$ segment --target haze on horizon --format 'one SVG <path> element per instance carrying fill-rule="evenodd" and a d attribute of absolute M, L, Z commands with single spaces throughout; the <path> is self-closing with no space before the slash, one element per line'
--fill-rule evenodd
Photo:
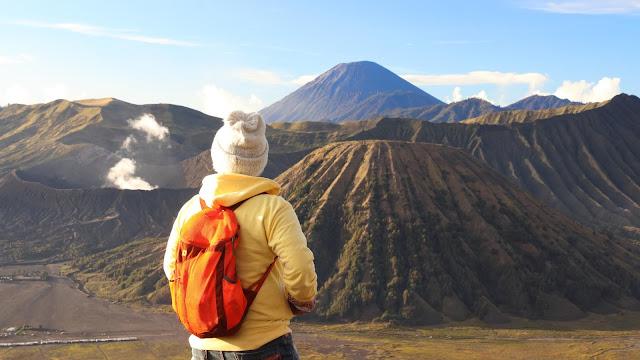
<path fill-rule="evenodd" d="M 288 2 L 265 5 L 257 0 L 233 4 L 226 2 L 183 2 L 178 4 L 167 1 L 131 4 L 121 1 L 105 3 L 91 2 L 81 7 L 71 2 L 53 4 L 43 1 L 4 4 L 0 21 L 0 36 L 4 45 L 0 57 L 0 104 L 45 102 L 61 98 L 72 99 L 112 97 L 135 103 L 172 103 L 192 107 L 213 115 L 220 115 L 231 109 L 258 110 L 274 102 L 338 63 L 365 60 L 376 61 L 439 99 L 449 102 L 475 96 L 503 106 L 535 93 L 552 94 L 575 101 L 585 102 L 605 100 L 620 92 L 639 94 L 640 77 L 632 60 L 638 58 L 639 50 L 629 43 L 640 35 L 637 17 L 640 11 L 637 1 L 541 1 L 510 0 L 478 3 L 405 1 L 393 4 L 349 3 L 330 1 L 319 4 Z"/>

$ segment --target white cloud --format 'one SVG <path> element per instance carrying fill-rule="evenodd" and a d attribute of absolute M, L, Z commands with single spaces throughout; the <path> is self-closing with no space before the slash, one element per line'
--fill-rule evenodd
<path fill-rule="evenodd" d="M 429 74 L 409 74 L 401 75 L 404 79 L 416 85 L 469 85 L 492 84 L 501 86 L 505 86 L 517 84 L 524 84 L 528 85 L 530 93 L 538 90 L 548 79 L 546 75 L 539 73 L 509 73 L 494 71 L 474 71 L 464 74 L 441 74 L 437 75 Z"/>
<path fill-rule="evenodd" d="M 112 185 L 120 189 L 135 190 L 152 190 L 158 187 L 152 185 L 140 177 L 133 175 L 135 174 L 136 166 L 135 160 L 127 158 L 123 158 L 110 169 L 107 175 L 107 180 L 111 186 Z"/>
<path fill-rule="evenodd" d="M 256 111 L 264 107 L 264 102 L 254 94 L 252 94 L 247 97 L 236 95 L 213 84 L 208 84 L 202 88 L 199 95 L 201 99 L 203 111 L 212 115 L 226 118 L 229 113 L 235 110 L 241 110 L 247 112 Z"/>
<path fill-rule="evenodd" d="M 51 86 L 48 86 L 43 89 L 43 94 L 44 98 L 43 98 L 45 102 L 60 99 L 68 99 L 69 95 L 69 90 L 66 84 L 62 83 L 58 83 Z"/>
<path fill-rule="evenodd" d="M 457 102 L 463 100 L 461 89 L 459 86 L 455 86 L 452 92 L 452 99 L 451 97 L 452 102 Z"/>
<path fill-rule="evenodd" d="M 475 94 L 468 97 L 464 97 L 462 91 L 461 87 L 457 86 L 453 89 L 451 97 L 447 97 L 446 100 L 449 103 L 458 102 L 468 98 L 478 98 L 489 102 L 494 103 L 489 97 L 486 91 L 482 90 Z"/>
<path fill-rule="evenodd" d="M 587 0 L 577 1 L 573 0 L 569 1 L 563 0 L 558 1 L 549 1 L 545 2 L 541 5 L 535 5 L 531 6 L 532 9 L 545 11 L 547 12 L 565 14 L 583 14 L 588 15 L 611 14 L 616 14 L 635 13 L 640 12 L 640 0 Z"/>
<path fill-rule="evenodd" d="M 0 105 L 13 104 L 31 104 L 48 102 L 59 99 L 70 99 L 70 92 L 68 86 L 63 83 L 56 83 L 54 84 L 47 84 L 34 88 L 25 86 L 21 84 L 12 84 L 3 89 L 0 88 Z"/>
<path fill-rule="evenodd" d="M 154 140 L 152 139 L 163 140 L 169 134 L 169 130 L 167 127 L 160 125 L 152 114 L 146 113 L 135 119 L 131 119 L 127 121 L 130 127 L 134 129 L 139 130 L 145 133 L 147 137 L 147 142 Z M 126 142 L 128 138 L 124 140 Z"/>
<path fill-rule="evenodd" d="M 272 85 L 278 85 L 287 82 L 281 78 L 278 74 L 272 71 L 267 70 L 255 69 L 243 69 L 238 71 L 237 76 L 242 79 L 248 81 L 255 83 L 261 84 Z"/>
<path fill-rule="evenodd" d="M 293 84 L 300 86 L 304 85 L 309 82 L 315 79 L 318 75 L 302 75 L 290 81 Z"/>
<path fill-rule="evenodd" d="M 603 77 L 595 84 L 584 80 L 576 81 L 564 81 L 560 87 L 555 91 L 554 95 L 560 98 L 568 99 L 573 101 L 586 102 L 598 102 L 608 100 L 621 92 L 620 87 L 620 78 Z"/>
<path fill-rule="evenodd" d="M 26 87 L 19 85 L 11 85 L 4 90 L 1 94 L 0 101 L 0 105 L 13 104 L 27 104 L 32 103 L 33 98 L 30 92 Z"/>
<path fill-rule="evenodd" d="M 28 54 L 20 54 L 16 55 L 0 55 L 0 65 L 13 65 L 33 62 L 34 58 L 34 57 Z"/>
<path fill-rule="evenodd" d="M 97 26 L 77 23 L 51 23 L 32 21 L 19 21 L 12 23 L 17 25 L 40 28 L 63 30 L 90 36 L 104 37 L 139 42 L 150 44 L 161 45 L 184 46 L 199 46 L 199 44 L 191 42 L 161 37 L 153 37 L 138 34 L 130 30 L 106 28 Z"/>
<path fill-rule="evenodd" d="M 484 90 L 482 90 L 475 94 L 470 96 L 470 98 L 475 98 L 480 99 L 493 103 L 488 96 L 487 92 Z"/>

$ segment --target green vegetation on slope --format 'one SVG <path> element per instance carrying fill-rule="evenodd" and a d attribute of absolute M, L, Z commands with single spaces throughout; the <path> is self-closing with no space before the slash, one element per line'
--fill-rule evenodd
<path fill-rule="evenodd" d="M 114 248 L 95 254 L 74 259 L 70 262 L 71 270 L 69 274 L 84 285 L 85 289 L 101 297 L 119 301 L 143 303 L 148 304 L 171 304 L 171 300 L 167 281 L 162 266 L 162 260 L 166 246 L 166 238 L 146 238 L 132 241 Z"/>
<path fill-rule="evenodd" d="M 587 311 L 615 312 L 618 307 L 640 308 L 640 271 L 640 250 L 627 242 L 608 238 L 574 222 L 540 203 L 486 166 L 463 151 L 439 145 L 382 141 L 354 141 L 331 144 L 312 153 L 277 179 L 283 186 L 283 194 L 294 205 L 317 260 L 316 264 L 321 288 L 317 314 L 328 319 L 396 320 L 413 323 L 432 323 L 478 317 L 488 322 L 507 322 L 509 314 L 528 318 L 567 319 L 580 318 Z"/>

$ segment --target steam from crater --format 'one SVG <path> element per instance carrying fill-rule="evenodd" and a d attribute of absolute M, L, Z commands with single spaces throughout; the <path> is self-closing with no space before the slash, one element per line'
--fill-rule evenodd
<path fill-rule="evenodd" d="M 169 136 L 169 130 L 167 127 L 160 125 L 152 114 L 146 113 L 135 119 L 131 119 L 126 122 L 134 129 L 139 130 L 145 133 L 147 138 L 147 142 L 150 142 L 155 139 L 161 141 L 163 141 L 168 134 Z"/>
<path fill-rule="evenodd" d="M 132 157 L 134 153 L 134 146 L 140 144 L 133 133 L 125 138 L 118 152 L 122 158 L 114 166 L 110 168 L 106 177 L 107 186 L 112 186 L 120 189 L 135 190 L 152 190 L 158 188 L 141 177 L 135 175 L 137 165 L 135 160 Z M 132 129 L 137 130 L 145 134 L 147 144 L 156 141 L 164 142 L 168 138 L 169 132 L 168 128 L 158 123 L 152 114 L 146 113 L 137 118 L 127 120 L 127 122 Z"/>
<path fill-rule="evenodd" d="M 110 169 L 107 175 L 107 181 L 114 185 L 119 189 L 134 190 L 152 190 L 158 187 L 152 185 L 140 177 L 135 176 L 136 164 L 135 160 L 127 158 L 123 158 Z"/>

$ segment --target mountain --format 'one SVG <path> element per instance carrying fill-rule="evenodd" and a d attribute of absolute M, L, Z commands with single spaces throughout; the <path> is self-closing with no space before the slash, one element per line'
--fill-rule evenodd
<path fill-rule="evenodd" d="M 391 141 L 350 141 L 330 144 L 313 152 L 276 179 L 283 185 L 283 196 L 291 201 L 303 225 L 309 244 L 315 255 L 320 287 L 318 315 L 326 319 L 361 320 L 381 319 L 423 324 L 477 317 L 487 322 L 505 322 L 512 315 L 526 318 L 565 320 L 579 318 L 589 311 L 611 313 L 620 308 L 640 308 L 640 249 L 635 245 L 599 234 L 544 205 L 465 151 L 440 145 Z"/>
<path fill-rule="evenodd" d="M 504 108 L 496 106 L 485 100 L 474 98 L 470 98 L 457 102 L 424 107 L 394 109 L 386 113 L 385 116 L 392 117 L 418 119 L 438 123 L 444 122 L 449 123 L 457 122 L 491 124 L 502 124 L 512 122 L 526 122 L 562 114 L 582 112 L 602 105 L 601 103 L 582 104 L 559 98 L 552 95 L 546 96 L 533 95 L 508 106 Z"/>
<path fill-rule="evenodd" d="M 148 191 L 137 190 L 99 189 L 55 189 L 38 183 L 26 181 L 16 171 L 0 177 L 0 264 L 17 261 L 49 259 L 51 261 L 71 259 L 81 255 L 91 254 L 120 245 L 135 239 L 151 236 L 167 236 L 177 211 L 184 202 L 195 193 L 192 189 L 183 190 L 159 189 Z"/>
<path fill-rule="evenodd" d="M 383 118 L 349 139 L 375 139 L 398 140 L 442 144 L 465 149 L 471 154 L 533 194 L 538 199 L 586 224 L 601 227 L 621 227 L 626 226 L 640 228 L 640 100 L 637 96 L 621 94 L 615 97 L 604 105 L 580 113 L 560 115 L 546 119 L 524 123 L 515 123 L 505 126 L 470 124 L 435 124 L 418 120 Z"/>
<path fill-rule="evenodd" d="M 385 114 L 385 116 L 403 118 L 419 119 L 436 123 L 451 123 L 456 122 L 490 113 L 499 112 L 501 108 L 481 99 L 475 98 L 471 98 L 448 104 L 442 104 L 425 107 L 407 108 L 394 109 Z"/>
<path fill-rule="evenodd" d="M 511 110 L 534 110 L 549 109 L 567 106 L 570 105 L 584 105 L 579 102 L 573 102 L 567 99 L 563 99 L 559 98 L 554 95 L 532 95 L 514 103 L 506 107 L 506 109 Z"/>
<path fill-rule="evenodd" d="M 103 187 L 110 168 L 124 158 L 136 161 L 135 174 L 160 187 L 180 187 L 184 185 L 179 166 L 180 161 L 192 157 L 209 148 L 215 130 L 222 125 L 219 119 L 185 107 L 166 104 L 136 105 L 115 99 L 104 99 L 75 101 L 57 100 L 46 104 L 28 105 L 11 105 L 0 110 L 0 174 L 5 174 L 15 169 L 20 169 L 29 177 L 54 186 L 65 188 Z M 159 137 L 164 135 L 163 139 L 152 138 L 142 130 L 133 128 L 131 122 L 146 114 L 152 116 L 157 126 L 147 121 L 145 125 Z M 130 148 L 125 148 L 126 140 Z M 163 126 L 167 133 L 162 134 Z"/>
<path fill-rule="evenodd" d="M 570 320 L 584 316 L 587 312 L 614 313 L 622 309 L 640 309 L 640 249 L 631 242 L 604 235 L 577 223 L 541 203 L 464 150 L 433 144 L 392 141 L 363 141 L 334 142 L 312 152 L 276 179 L 283 185 L 283 195 L 294 205 L 315 255 L 320 287 L 317 318 L 333 320 L 393 320 L 411 324 L 428 324 L 477 318 L 489 323 L 507 322 L 512 315 L 531 319 Z M 160 269 L 166 238 L 143 238 L 100 252 L 75 258 L 72 264 L 77 271 L 73 274 L 89 288 L 108 286 L 103 295 L 112 299 L 157 304 L 170 304 L 166 282 Z"/>
<path fill-rule="evenodd" d="M 181 106 L 166 104 L 136 105 L 112 98 L 74 101 L 58 100 L 46 104 L 26 105 L 11 105 L 0 109 L 0 175 L 19 169 L 23 178 L 57 188 L 98 188 L 115 185 L 107 181 L 108 172 L 122 159 L 135 160 L 135 172 L 130 175 L 162 188 L 198 187 L 203 176 L 210 173 L 212 169 L 209 151 L 214 134 L 222 124 L 221 119 Z M 305 132 L 294 129 L 279 129 L 268 127 L 267 133 L 270 144 L 270 157 L 264 176 L 275 177 L 292 165 L 310 150 L 329 141 L 328 132 L 313 135 L 311 130 Z M 145 114 L 151 115 L 159 126 L 166 128 L 167 134 L 161 141 L 155 138 L 149 139 L 145 132 L 132 127 L 131 122 Z M 316 136 L 316 140 L 310 139 L 309 135 Z M 124 147 L 128 140 L 130 147 Z"/>
<path fill-rule="evenodd" d="M 535 111 L 519 110 L 492 113 L 470 121 L 474 124 L 435 124 L 417 120 L 389 118 L 333 124 L 312 122 L 275 123 L 266 128 L 270 146 L 270 160 L 264 176 L 275 177 L 313 150 L 335 141 L 354 139 L 391 139 L 437 143 L 463 148 L 546 203 L 584 223 L 600 227 L 624 227 L 640 228 L 640 185 L 636 179 L 640 178 L 640 149 L 636 149 L 640 141 L 640 98 L 628 95 L 618 95 L 608 102 Z M 204 175 L 211 172 L 209 145 L 214 129 L 199 130 L 196 126 L 198 136 L 206 137 L 199 146 L 204 149 L 194 155 L 162 167 L 157 178 L 151 173 L 142 172 L 150 181 L 171 175 L 176 178 L 171 187 L 197 187 Z M 51 161 L 43 165 L 28 167 L 21 173 L 25 179 L 42 182 L 51 173 L 48 184 L 54 185 L 61 180 L 59 161 Z M 89 178 L 100 169 L 86 165 L 89 152 L 81 152 L 77 159 L 61 156 L 70 166 L 62 173 L 84 175 L 84 169 L 90 169 Z M 498 119 L 509 126 L 481 125 L 482 119 Z M 88 141 L 103 142 L 100 135 L 94 133 Z M 141 162 L 141 170 L 146 169 L 143 160 L 135 159 Z M 67 123 L 72 125 L 75 117 L 71 116 Z M 175 123 L 188 121 L 176 118 Z"/>
<path fill-rule="evenodd" d="M 322 121 L 337 122 L 347 120 L 356 120 L 372 118 L 395 108 L 421 107 L 442 104 L 442 102 L 383 67 L 373 62 L 367 61 L 344 63 L 335 66 L 279 101 L 259 111 L 268 122 L 285 121 Z"/>
<path fill-rule="evenodd" d="M 571 105 L 553 108 L 538 110 L 509 110 L 487 113 L 461 121 L 462 123 L 471 124 L 504 124 L 530 122 L 537 120 L 544 119 L 560 115 L 579 113 L 599 107 L 607 103 L 603 102 L 601 103 L 590 103 L 582 105 Z"/>

